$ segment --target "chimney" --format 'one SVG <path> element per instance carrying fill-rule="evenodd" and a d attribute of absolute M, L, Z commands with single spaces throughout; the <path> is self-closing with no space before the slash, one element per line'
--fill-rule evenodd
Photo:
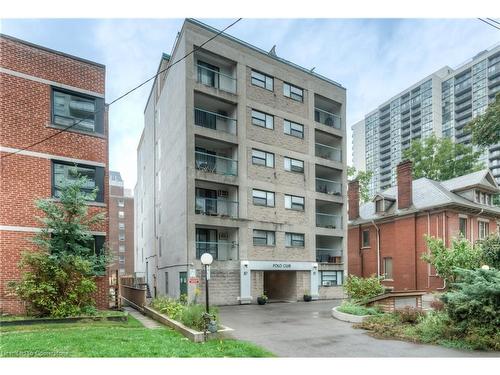
<path fill-rule="evenodd" d="M 352 181 L 349 181 L 348 186 L 348 220 L 354 220 L 359 218 L 359 181 L 356 179 Z"/>
<path fill-rule="evenodd" d="M 404 160 L 397 165 L 397 179 L 398 201 L 398 209 L 405 209 L 409 208 L 412 204 L 412 179 L 412 162 L 409 160 Z"/>

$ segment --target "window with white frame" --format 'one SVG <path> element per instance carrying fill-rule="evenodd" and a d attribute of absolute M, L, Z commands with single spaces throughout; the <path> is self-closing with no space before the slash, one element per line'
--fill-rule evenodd
<path fill-rule="evenodd" d="M 125 256 L 123 255 L 119 255 L 119 264 L 125 264 Z"/>
<path fill-rule="evenodd" d="M 273 77 L 267 75 L 254 70 L 252 70 L 251 73 L 251 81 L 252 85 L 267 89 L 268 90 L 273 91 Z"/>
<path fill-rule="evenodd" d="M 118 207 L 124 207 L 124 201 L 123 199 L 119 199 L 118 202 Z"/>
<path fill-rule="evenodd" d="M 284 170 L 299 173 L 304 173 L 304 162 L 300 160 L 287 157 L 284 157 Z"/>
<path fill-rule="evenodd" d="M 392 257 L 386 257 L 383 259 L 384 269 L 384 273 L 385 279 L 393 279 L 393 266 Z"/>
<path fill-rule="evenodd" d="M 483 239 L 489 236 L 489 222 L 480 220 L 479 222 L 478 220 L 478 235 L 479 239 Z"/>
<path fill-rule="evenodd" d="M 304 138 L 304 125 L 293 122 L 285 119 L 284 122 L 284 133 L 298 138 Z"/>
<path fill-rule="evenodd" d="M 255 149 L 252 149 L 252 164 L 264 166 L 272 168 L 274 168 L 274 154 L 272 153 L 267 152 Z"/>
<path fill-rule="evenodd" d="M 262 127 L 269 129 L 274 129 L 274 116 L 256 110 L 252 110 L 251 114 L 252 118 L 252 124 L 257 126 Z"/>
<path fill-rule="evenodd" d="M 290 209 L 303 211 L 305 206 L 305 204 L 304 197 L 289 195 L 285 195 L 285 208 Z"/>
<path fill-rule="evenodd" d="M 260 230 L 254 229 L 253 232 L 253 245 L 260 246 L 274 246 L 275 244 L 275 232 L 273 231 Z"/>
<path fill-rule="evenodd" d="M 464 237 L 468 236 L 467 235 L 467 217 L 459 217 L 459 233 Z"/>
<path fill-rule="evenodd" d="M 125 228 L 125 223 L 120 222 L 119 224 L 119 228 L 120 230 L 124 230 Z"/>
<path fill-rule="evenodd" d="M 305 235 L 300 233 L 294 233 L 286 232 L 285 235 L 285 246 L 288 247 L 304 247 L 305 245 Z"/>
<path fill-rule="evenodd" d="M 123 219 L 125 215 L 124 211 L 118 211 L 118 217 L 121 219 Z"/>
<path fill-rule="evenodd" d="M 119 251 L 120 253 L 124 253 L 125 251 L 125 245 L 119 245 Z"/>
<path fill-rule="evenodd" d="M 362 247 L 370 247 L 370 229 L 364 229 L 362 232 Z"/>
<path fill-rule="evenodd" d="M 284 83 L 283 86 L 283 95 L 297 101 L 303 102 L 303 89 L 288 83 Z"/>
<path fill-rule="evenodd" d="M 125 241 L 125 235 L 124 233 L 120 233 L 119 236 L 119 241 Z"/>
<path fill-rule="evenodd" d="M 337 286 L 338 286 L 342 285 L 343 281 L 343 271 L 320 271 L 320 285 L 324 287 Z"/>
<path fill-rule="evenodd" d="M 263 206 L 274 207 L 275 203 L 275 193 L 261 190 L 253 189 L 252 195 L 253 197 L 253 204 L 256 205 Z"/>

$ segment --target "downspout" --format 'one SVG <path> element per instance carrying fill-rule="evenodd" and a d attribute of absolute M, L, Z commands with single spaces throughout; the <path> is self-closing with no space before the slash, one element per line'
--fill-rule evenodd
<path fill-rule="evenodd" d="M 428 274 L 427 281 L 427 288 L 430 289 L 430 281 L 431 267 L 430 263 L 427 263 L 427 270 Z M 427 211 L 427 236 L 430 236 L 430 211 Z M 429 247 L 428 247 L 426 243 L 427 251 L 428 256 L 430 253 Z"/>
<path fill-rule="evenodd" d="M 360 250 L 359 250 L 361 270 L 361 276 L 364 277 L 364 260 L 362 246 L 362 230 L 361 223 L 358 227 L 358 245 Z"/>
<path fill-rule="evenodd" d="M 377 234 L 377 278 L 380 277 L 380 231 L 379 227 L 375 224 L 374 220 L 371 221 L 376 230 Z"/>

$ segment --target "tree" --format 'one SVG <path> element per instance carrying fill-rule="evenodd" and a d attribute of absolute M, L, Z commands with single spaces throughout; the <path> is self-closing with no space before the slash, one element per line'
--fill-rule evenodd
<path fill-rule="evenodd" d="M 451 248 L 447 248 L 443 240 L 435 237 L 425 236 L 426 242 L 430 252 L 422 254 L 421 259 L 432 265 L 436 270 L 437 275 L 444 279 L 450 286 L 457 278 L 456 271 L 457 268 L 473 270 L 481 266 L 483 255 L 481 247 L 473 245 L 469 241 L 462 237 L 456 238 L 452 240 Z"/>
<path fill-rule="evenodd" d="M 357 171 L 355 167 L 349 165 L 347 172 L 349 177 L 353 179 L 357 179 L 359 183 L 360 187 L 360 196 L 361 202 L 365 203 L 370 201 L 369 188 L 369 184 L 373 175 L 372 171 Z"/>
<path fill-rule="evenodd" d="M 413 162 L 413 177 L 416 179 L 424 177 L 438 181 L 442 181 L 483 169 L 485 167 L 479 160 L 482 151 L 474 151 L 472 146 L 455 143 L 450 138 L 438 138 L 433 135 L 425 139 L 412 142 L 410 147 L 403 152 L 403 159 L 407 159 Z"/>
<path fill-rule="evenodd" d="M 479 146 L 489 146 L 500 143 L 500 93 L 497 93 L 495 100 L 488 106 L 486 111 L 483 115 L 475 117 L 466 127 L 467 130 L 471 131 L 472 137 L 472 143 Z"/>
<path fill-rule="evenodd" d="M 500 236 L 497 232 L 480 241 L 478 242 L 481 247 L 483 255 L 483 263 L 500 271 Z"/>
<path fill-rule="evenodd" d="M 90 195 L 82 190 L 86 183 L 86 178 L 78 176 L 76 180 L 65 185 L 61 191 L 60 202 L 49 199 L 38 200 L 35 205 L 44 213 L 43 217 L 36 218 L 45 226 L 33 239 L 33 243 L 37 246 L 37 251 L 27 251 L 23 252 L 19 266 L 23 272 L 21 280 L 8 283 L 19 297 L 27 303 L 27 309 L 29 313 L 40 316 L 68 316 L 91 312 L 95 310 L 93 296 L 96 289 L 94 277 L 104 273 L 105 267 L 109 260 L 104 251 L 96 254 L 94 248 L 93 237 L 90 230 L 91 226 L 101 223 L 105 218 L 104 213 L 89 215 L 86 201 L 95 199 L 96 190 Z"/>

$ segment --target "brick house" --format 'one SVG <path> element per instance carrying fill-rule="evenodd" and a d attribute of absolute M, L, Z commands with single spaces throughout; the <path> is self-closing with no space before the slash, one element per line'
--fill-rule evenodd
<path fill-rule="evenodd" d="M 452 239 L 460 234 L 473 242 L 499 230 L 500 220 L 500 208 L 493 206 L 492 199 L 500 190 L 491 172 L 487 169 L 445 181 L 439 182 L 424 178 L 412 180 L 412 162 L 404 161 L 397 166 L 397 185 L 375 195 L 372 201 L 359 205 L 359 184 L 357 180 L 349 182 L 348 199 L 349 203 L 348 252 L 348 274 L 366 277 L 378 274 L 385 277 L 383 284 L 397 291 L 416 290 L 438 290 L 444 288 L 443 281 L 436 275 L 435 270 L 420 258 L 427 250 L 424 235 L 442 238 L 449 247 Z"/>
<path fill-rule="evenodd" d="M 72 178 L 71 167 L 76 166 L 80 174 L 87 175 L 89 191 L 97 186 L 99 190 L 96 200 L 89 203 L 91 213 L 107 212 L 108 193 L 107 188 L 108 140 L 107 115 L 104 102 L 105 86 L 105 66 L 4 35 L 0 35 L 1 121 L 0 144 L 1 166 L 0 219 L 0 313 L 21 313 L 25 309 L 17 297 L 7 290 L 7 283 L 20 277 L 18 264 L 22 250 L 35 248 L 30 239 L 39 231 L 40 223 L 34 218 L 42 213 L 33 206 L 36 199 L 51 197 L 57 199 L 62 183 Z M 94 236 L 93 245 L 97 251 L 101 251 L 108 232 L 107 220 L 103 224 L 92 228 Z M 97 308 L 107 308 L 108 283 L 106 277 L 98 277 Z M 76 122 L 80 122 L 72 128 L 59 134 L 56 133 Z M 48 137 L 52 137 L 38 144 L 32 145 Z"/>

